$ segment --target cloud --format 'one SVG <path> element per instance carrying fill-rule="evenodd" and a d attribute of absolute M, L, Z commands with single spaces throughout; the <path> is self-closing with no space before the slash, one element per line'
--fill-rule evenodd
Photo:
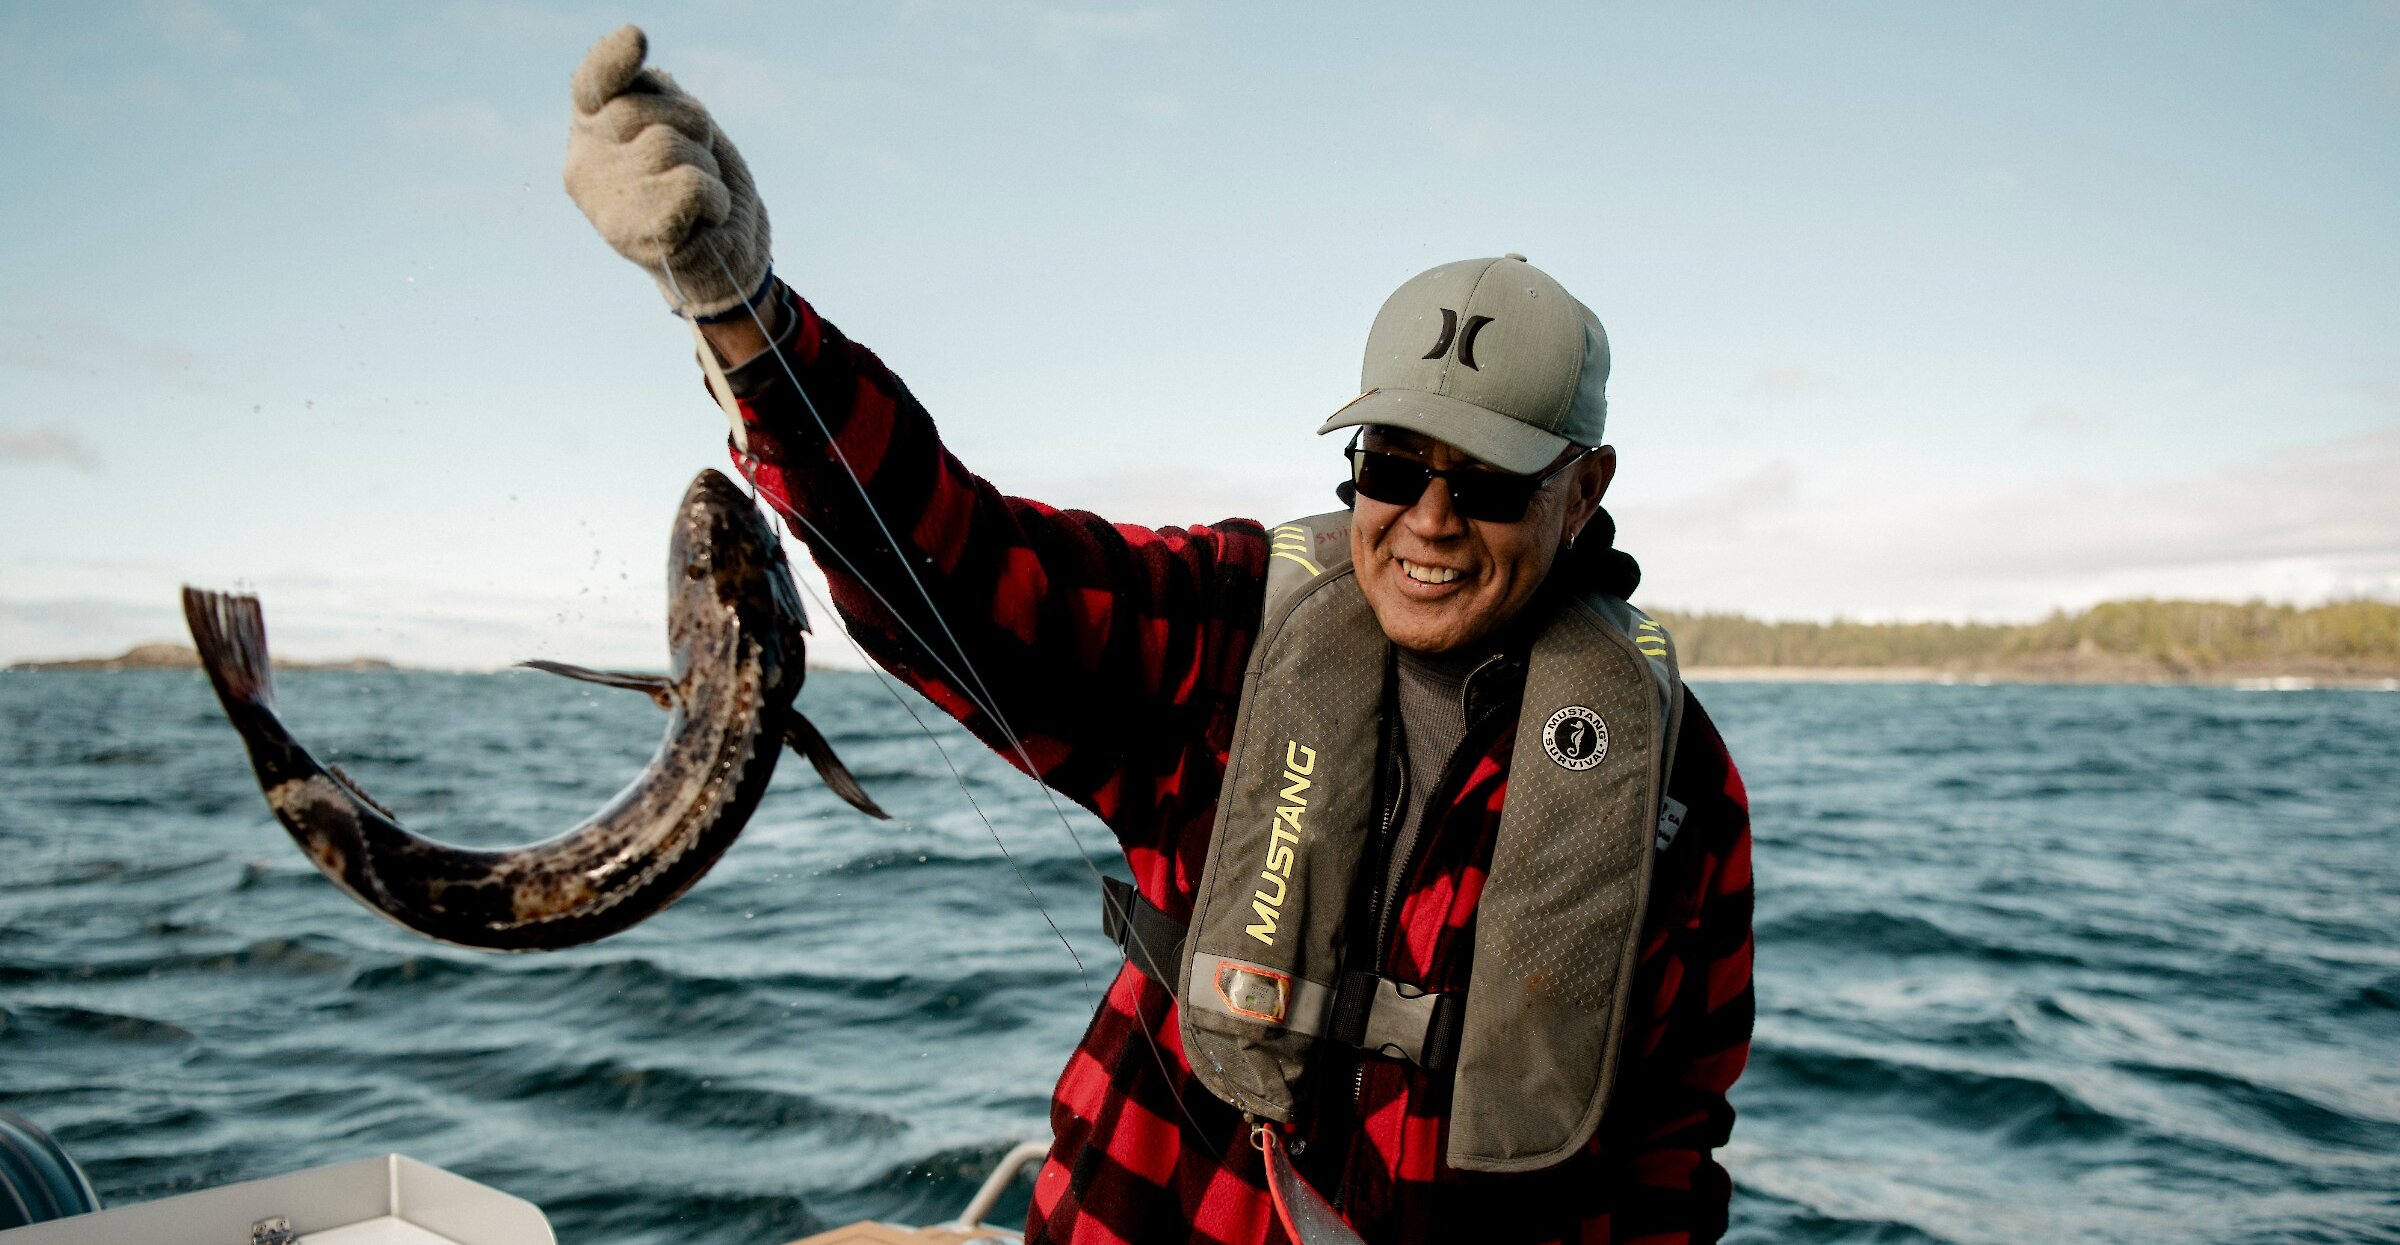
<path fill-rule="evenodd" d="M 2113 598 L 2153 596 L 2310 601 L 2362 595 L 2400 600 L 2400 489 L 2400 426 L 2287 452 L 2207 475 L 2125 484 L 2068 479 L 1939 490 L 1895 480 L 1889 488 L 1818 496 L 1789 468 L 1770 468 L 1668 503 L 1629 503 L 1617 508 L 1624 546 L 1645 562 L 1647 599 L 1664 607 L 1728 609 L 1775 617 L 2027 617 Z"/>
<path fill-rule="evenodd" d="M 1115 522 L 1156 526 L 1188 526 L 1236 516 L 1280 516 L 1334 508 L 1333 485 L 1339 479 L 1340 460 L 1329 456 L 1313 467 L 1283 472 L 1262 471 L 1237 478 L 1193 468 L 1139 468 L 1098 473 L 1069 471 L 1025 476 L 1025 493 L 1065 508 L 1087 510 Z"/>
<path fill-rule="evenodd" d="M 99 458 L 79 437 L 60 429 L 0 430 L 0 464 L 33 465 L 55 463 L 86 471 L 96 470 Z"/>
<path fill-rule="evenodd" d="M 200 579 L 204 585 L 256 592 L 266 609 L 275 657 L 325 661 L 370 656 L 435 669 L 494 670 L 537 656 L 603 667 L 658 669 L 667 659 L 657 598 L 642 589 L 595 597 L 572 576 L 504 588 L 331 569 L 274 575 L 260 581 Z M 176 601 L 178 585 L 191 581 L 191 568 L 142 559 L 98 559 L 61 552 L 57 557 L 0 556 L 0 663 L 114 655 L 144 642 L 189 643 Z M 813 666 L 864 669 L 862 658 L 828 618 L 824 579 L 797 540 L 786 546 L 815 624 L 806 659 Z"/>
<path fill-rule="evenodd" d="M 301 92 L 274 76 L 215 68 L 184 73 L 148 66 L 112 71 L 97 70 L 38 79 L 0 107 L 19 108 L 63 133 L 97 140 L 94 150 L 113 151 L 130 127 L 149 133 L 171 126 L 237 136 L 259 121 L 278 122 L 306 111 Z"/>
<path fill-rule="evenodd" d="M 354 574 L 285 574 L 257 581 L 212 584 L 256 592 L 266 607 L 274 653 L 281 657 L 316 660 L 375 657 L 435 668 L 498 669 L 530 657 L 549 657 L 599 666 L 656 667 L 666 658 L 655 601 L 635 602 L 632 594 L 606 605 L 555 586 L 505 590 Z M 0 595 L 0 664 L 22 660 L 113 655 L 141 642 L 188 642 L 175 601 L 184 572 L 144 564 L 108 571 L 91 564 L 28 568 L 20 558 L 13 567 L 0 562 L 0 594 L 32 579 L 27 595 Z"/>
<path fill-rule="evenodd" d="M 140 374 L 194 392 L 216 394 L 231 392 L 226 379 L 207 373 L 196 350 L 174 340 L 136 337 L 108 324 L 80 320 L 18 317 L 0 321 L 0 370 L 101 378 L 120 384 L 129 374 Z"/>
<path fill-rule="evenodd" d="M 1797 473 L 1788 462 L 1775 462 L 1758 470 L 1728 479 L 1679 500 L 1636 508 L 1659 524 L 1685 534 L 1714 533 L 1718 539 L 1736 539 L 1754 525 L 1779 519 L 1795 504 Z"/>

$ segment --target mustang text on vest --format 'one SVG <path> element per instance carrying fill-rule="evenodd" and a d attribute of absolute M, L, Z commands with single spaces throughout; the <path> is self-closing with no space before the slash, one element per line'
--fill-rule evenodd
<path fill-rule="evenodd" d="M 1286 898 L 1307 799 L 1316 751 L 1293 740 L 1287 740 L 1287 753 L 1283 787 L 1264 868 L 1259 877 L 1274 888 L 1271 896 L 1264 885 L 1255 891 L 1252 907 L 1260 922 L 1245 927 L 1247 934 L 1272 948 L 1278 932 L 1280 912 Z"/>

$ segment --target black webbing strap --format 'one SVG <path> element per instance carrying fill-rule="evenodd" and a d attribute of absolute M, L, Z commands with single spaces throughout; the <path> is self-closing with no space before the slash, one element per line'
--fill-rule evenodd
<path fill-rule="evenodd" d="M 1181 966 L 1186 927 L 1144 899 L 1130 883 L 1103 875 L 1104 904 L 1103 933 L 1120 947 L 1131 964 L 1173 992 Z"/>
<path fill-rule="evenodd" d="M 1464 992 L 1433 993 L 1368 972 L 1345 973 L 1335 996 L 1326 1036 L 1359 1049 L 1406 1060 L 1432 1072 L 1448 1071 L 1455 1063 L 1463 1026 Z M 1181 968 L 1185 926 L 1148 902 L 1128 883 L 1104 876 L 1103 932 L 1122 949 L 1129 963 L 1172 991 Z"/>

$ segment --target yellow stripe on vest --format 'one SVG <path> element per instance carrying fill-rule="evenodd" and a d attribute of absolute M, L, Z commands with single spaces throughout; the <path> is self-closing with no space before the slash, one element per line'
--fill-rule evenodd
<path fill-rule="evenodd" d="M 1293 561 L 1303 567 L 1313 576 L 1323 574 L 1322 568 L 1305 556 L 1309 549 L 1308 536 L 1305 529 L 1297 526 L 1284 526 L 1274 529 L 1271 550 L 1271 556 Z"/>

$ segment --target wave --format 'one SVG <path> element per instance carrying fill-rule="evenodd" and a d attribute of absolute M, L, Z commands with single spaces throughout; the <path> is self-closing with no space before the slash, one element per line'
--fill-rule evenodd
<path fill-rule="evenodd" d="M 220 863 L 215 857 L 202 857 L 179 860 L 129 859 L 97 857 L 62 864 L 49 872 L 26 872 L 0 882 L 0 891 L 25 890 L 48 890 L 59 887 L 102 884 L 131 886 L 146 882 L 175 878 Z"/>
<path fill-rule="evenodd" d="M 599 1116 L 621 1123 L 629 1116 L 696 1132 L 747 1135 L 794 1130 L 826 1132 L 848 1139 L 896 1135 L 906 1129 L 906 1122 L 879 1111 L 837 1105 L 810 1095 L 668 1065 L 648 1065 L 611 1057 L 545 1063 L 534 1048 L 512 1046 L 477 1050 L 434 1050 L 389 1057 L 381 1063 L 421 1083 L 434 1084 L 480 1099 L 531 1104 L 565 1128 L 570 1116 Z"/>
<path fill-rule="evenodd" d="M 1788 1199 L 1778 1198 L 1745 1189 L 1738 1194 L 1740 1205 L 1733 1228 L 1724 1239 L 1727 1245 L 1950 1245 L 1949 1238 L 1931 1235 L 1912 1225 L 1891 1219 L 1840 1216 Z"/>
<path fill-rule="evenodd" d="M 2243 1128 L 2275 1130 L 2296 1141 L 2355 1150 L 2374 1155 L 2400 1155 L 2400 1121 L 2370 1119 L 2299 1093 L 2211 1068 L 2124 1060 L 2115 1067 L 2165 1084 L 2198 1090 Z"/>
<path fill-rule="evenodd" d="M 1811 944 L 1890 957 L 1952 956 L 2004 962 L 2082 967 L 2086 960 L 2074 955 L 1972 937 L 1955 931 L 1928 918 L 1873 909 L 1852 909 L 1829 911 L 1810 910 L 1760 921 L 1754 931 L 1758 944 L 1788 947 Z"/>
<path fill-rule="evenodd" d="M 1995 1135 L 2014 1145 L 2037 1146 L 2065 1140 L 2090 1141 L 2124 1133 L 2128 1123 L 2095 1106 L 2065 1086 L 2029 1074 L 1940 1065 L 1761 1042 L 1753 1046 L 1749 1076 L 1759 1078 L 1754 1092 L 1839 1095 L 1843 1114 L 1902 1115 Z"/>
<path fill-rule="evenodd" d="M 20 1040 L 99 1041 L 113 1043 L 185 1043 L 197 1040 L 191 1030 L 177 1024 L 136 1015 L 71 1006 L 20 1004 L 14 1012 L 0 1008 L 0 1034 Z"/>
<path fill-rule="evenodd" d="M 2351 1014 L 2366 1013 L 2400 1012 L 2400 973 L 2352 990 L 2342 998 L 2338 1006 L 2340 1011 Z"/>
<path fill-rule="evenodd" d="M 922 1222 L 955 1214 L 1009 1137 L 1041 1135 L 1050 1084 L 1117 961 L 1097 936 L 1090 875 L 1037 788 L 927 710 L 1043 904 L 1086 956 L 1080 979 L 931 746 L 865 676 L 812 678 L 808 709 L 900 822 L 871 824 L 833 806 L 804 765 L 786 765 L 762 814 L 719 869 L 662 918 L 599 946 L 542 956 L 490 956 L 424 942 L 369 917 L 320 878 L 274 824 L 203 679 L 89 681 L 107 705 L 0 679 L 0 1049 L 8 1104 L 50 1125 L 115 1202 L 398 1148 L 538 1201 L 566 1239 L 645 1245 L 758 1245 L 863 1217 Z M 1906 689 L 1721 685 L 1707 692 L 1756 803 L 1759 1025 L 1731 1148 L 1737 1241 L 2291 1240 L 2400 1240 L 2399 979 L 2386 914 L 2400 877 L 2391 837 L 2400 697 L 2299 700 L 2180 689 Z M 586 814 L 640 763 L 659 721 L 640 698 L 587 698 L 539 679 L 355 675 L 290 688 L 305 734 L 373 770 L 362 779 L 439 830 L 516 842 Z M 1123 870 L 1107 831 L 1070 808 L 1093 860 Z"/>
<path fill-rule="evenodd" d="M 98 982 L 177 977 L 192 974 L 267 974 L 281 976 L 329 974 L 349 966 L 351 958 L 343 951 L 327 949 L 333 940 L 265 938 L 222 952 L 192 952 L 109 960 L 89 959 L 65 962 L 0 964 L 0 984 L 67 983 Z"/>

